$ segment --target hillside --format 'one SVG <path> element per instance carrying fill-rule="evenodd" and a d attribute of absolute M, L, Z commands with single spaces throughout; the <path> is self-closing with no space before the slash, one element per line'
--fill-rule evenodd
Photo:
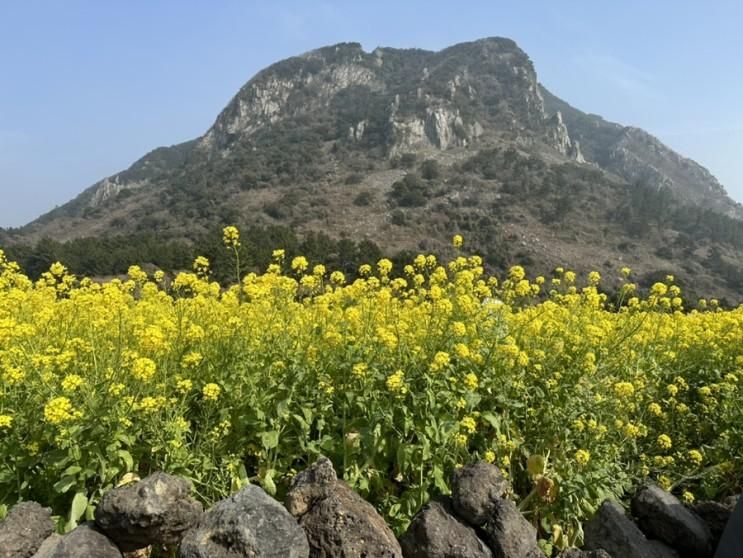
<path fill-rule="evenodd" d="M 270 65 L 245 84 L 202 137 L 182 144 L 155 149 L 124 171 L 99 181 L 73 200 L 20 229 L 0 234 L 0 244 L 31 244 L 50 237 L 59 240 L 154 233 L 161 239 L 194 240 L 220 224 L 238 223 L 244 226 L 281 226 L 303 235 L 319 231 L 334 238 L 372 241 L 391 255 L 402 251 L 446 251 L 453 232 L 463 233 L 471 250 L 481 253 L 493 269 L 521 262 L 535 272 L 546 272 L 558 265 L 598 270 L 611 279 L 624 264 L 632 267 L 642 283 L 671 272 L 694 293 L 743 300 L 743 208 L 731 200 L 716 179 L 703 167 L 671 150 L 645 131 L 615 124 L 573 108 L 540 85 L 531 60 L 511 39 L 489 38 L 434 51 L 378 48 L 368 54 L 355 42 L 326 47 Z"/>

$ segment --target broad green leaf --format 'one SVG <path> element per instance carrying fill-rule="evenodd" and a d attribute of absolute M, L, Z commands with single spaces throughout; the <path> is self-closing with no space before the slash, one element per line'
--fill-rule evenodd
<path fill-rule="evenodd" d="M 279 440 L 279 432 L 275 430 L 271 430 L 273 431 L 264 432 L 260 434 L 261 441 L 263 446 L 267 451 L 276 447 L 277 447 Z"/>
<path fill-rule="evenodd" d="M 123 460 L 126 466 L 126 471 L 132 471 L 134 468 L 134 461 L 130 453 L 126 450 L 118 450 L 117 453 L 119 457 Z"/>
<path fill-rule="evenodd" d="M 79 491 L 81 492 L 77 492 L 73 498 L 70 510 L 70 520 L 74 521 L 78 521 L 83 515 L 88 505 L 88 500 L 87 496 L 85 492 Z"/>
<path fill-rule="evenodd" d="M 77 477 L 73 476 L 63 476 L 60 480 L 56 482 L 53 486 L 54 491 L 58 493 L 65 493 L 71 488 L 77 484 Z"/>

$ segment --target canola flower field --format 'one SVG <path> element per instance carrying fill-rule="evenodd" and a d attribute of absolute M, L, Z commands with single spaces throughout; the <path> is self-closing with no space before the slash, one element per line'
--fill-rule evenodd
<path fill-rule="evenodd" d="M 704 300 L 687 309 L 671 276 L 639 298 L 629 268 L 616 272 L 622 277 L 621 300 L 610 303 L 600 291 L 601 277 L 595 271 L 584 278 L 558 267 L 551 277 L 528 278 L 521 267 L 512 267 L 505 277 L 486 276 L 480 257 L 462 255 L 445 264 L 422 254 L 394 276 L 390 260 L 362 266 L 355 281 L 298 257 L 288 262 L 280 249 L 264 274 L 240 274 L 238 229 L 224 229 L 225 249 L 234 252 L 236 283 L 227 289 L 209 280 L 209 261 L 197 257 L 193 270 L 169 279 L 160 271 L 151 276 L 133 265 L 126 279 L 100 283 L 71 276 L 59 262 L 34 283 L 0 252 L 0 505 L 0 514 L 19 499 L 32 499 L 52 507 L 68 529 L 91 515 L 100 494 L 129 474 L 166 470 L 192 479 L 199 495 L 207 504 L 252 481 L 280 498 L 294 475 L 320 454 L 329 455 L 350 485 L 376 506 L 399 532 L 428 497 L 446 491 L 452 469 L 480 458 L 499 465 L 514 484 L 514 497 L 527 517 L 542 526 L 541 537 L 560 548 L 581 541 L 581 523 L 607 497 L 622 493 L 647 476 L 687 500 L 720 496 L 740 488 L 743 477 L 743 307 L 727 312 Z M 461 255 L 462 237 L 453 237 Z"/>

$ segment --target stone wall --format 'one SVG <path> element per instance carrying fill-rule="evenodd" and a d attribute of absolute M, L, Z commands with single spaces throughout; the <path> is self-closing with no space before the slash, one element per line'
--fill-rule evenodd
<path fill-rule="evenodd" d="M 147 558 L 154 548 L 164 549 L 161 555 L 176 555 L 182 558 L 309 558 L 540 558 L 544 556 L 537 544 L 537 531 L 507 496 L 512 489 L 497 467 L 482 461 L 456 470 L 452 478 L 452 496 L 433 499 L 416 514 L 407 530 L 398 540 L 379 514 L 338 477 L 329 459 L 321 458 L 294 479 L 283 506 L 257 486 L 250 485 L 206 510 L 191 495 L 190 481 L 163 473 L 154 473 L 144 479 L 113 489 L 104 495 L 95 512 L 95 520 L 81 525 L 63 536 L 55 533 L 50 510 L 30 501 L 17 504 L 0 524 L 0 558 Z M 655 485 L 643 485 L 631 500 L 631 520 L 619 503 L 607 501 L 585 526 L 585 548 L 564 550 L 560 558 L 711 558 L 736 501 L 732 498 L 722 503 L 704 502 L 688 507 Z"/>

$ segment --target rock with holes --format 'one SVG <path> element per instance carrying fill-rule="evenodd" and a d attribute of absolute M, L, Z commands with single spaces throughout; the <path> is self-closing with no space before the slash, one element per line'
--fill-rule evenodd
<path fill-rule="evenodd" d="M 122 554 L 118 547 L 108 538 L 104 534 L 97 530 L 94 523 L 90 522 L 79 526 L 72 531 L 61 538 L 47 556 L 51 558 L 122 558 Z"/>
<path fill-rule="evenodd" d="M 309 558 L 309 548 L 307 539 L 302 529 L 282 505 L 257 486 L 250 485 L 230 497 L 221 501 L 204 513 L 195 527 L 186 532 L 179 547 L 179 558 Z"/>
<path fill-rule="evenodd" d="M 710 558 L 712 554 L 712 536 L 707 526 L 701 518 L 688 509 L 673 495 L 654 484 L 646 484 L 639 489 L 633 498 L 631 504 L 631 509 L 641 530 L 650 538 L 657 539 L 667 544 L 676 550 L 684 558 Z"/>
<path fill-rule="evenodd" d="M 473 528 L 464 524 L 454 516 L 450 500 L 446 497 L 436 501 L 432 501 L 425 505 L 413 518 L 407 530 L 400 538 L 400 542 L 404 558 L 492 558 L 492 552 L 477 535 Z"/>
<path fill-rule="evenodd" d="M 316 503 L 330 496 L 337 482 L 337 476 L 332 463 L 328 458 L 323 456 L 318 459 L 315 463 L 297 475 L 293 480 L 286 498 L 286 509 L 295 517 L 299 517 L 304 514 Z"/>
<path fill-rule="evenodd" d="M 306 471 L 297 476 L 286 496 L 287 508 L 299 519 L 299 523 L 306 534 L 310 549 L 310 555 L 314 557 L 343 557 L 362 556 L 366 558 L 402 558 L 402 550 L 392 531 L 373 507 L 352 490 L 342 481 L 337 479 L 335 472 L 330 461 L 322 457 Z"/>
<path fill-rule="evenodd" d="M 51 518 L 51 509 L 43 507 L 34 502 L 23 502 L 14 506 L 0 523 L 0 558 L 29 558 L 36 552 L 46 538 L 50 536 L 54 529 L 54 524 Z"/>
<path fill-rule="evenodd" d="M 129 552 L 155 544 L 174 546 L 179 542 L 184 532 L 195 525 L 203 511 L 202 505 L 191 497 L 192 487 L 190 481 L 161 472 L 157 472 L 137 482 L 112 489 L 103 496 L 95 512 L 95 521 L 98 527 L 124 551 Z"/>
<path fill-rule="evenodd" d="M 640 530 L 626 515 L 621 505 L 615 501 L 605 500 L 593 518 L 584 525 L 584 549 L 589 550 L 596 550 L 603 549 L 616 558 L 658 558 L 658 553 Z"/>
<path fill-rule="evenodd" d="M 544 555 L 537 543 L 537 535 L 536 530 L 524 517 L 513 502 L 504 498 L 493 500 L 490 516 L 480 528 L 486 543 L 497 558 L 543 558 Z"/>
<path fill-rule="evenodd" d="M 510 490 L 510 485 L 503 475 L 498 467 L 484 461 L 462 467 L 454 471 L 452 478 L 452 502 L 454 510 L 458 515 L 472 526 L 477 527 L 484 524 L 489 518 L 495 506 L 495 502 L 501 500 Z"/>

